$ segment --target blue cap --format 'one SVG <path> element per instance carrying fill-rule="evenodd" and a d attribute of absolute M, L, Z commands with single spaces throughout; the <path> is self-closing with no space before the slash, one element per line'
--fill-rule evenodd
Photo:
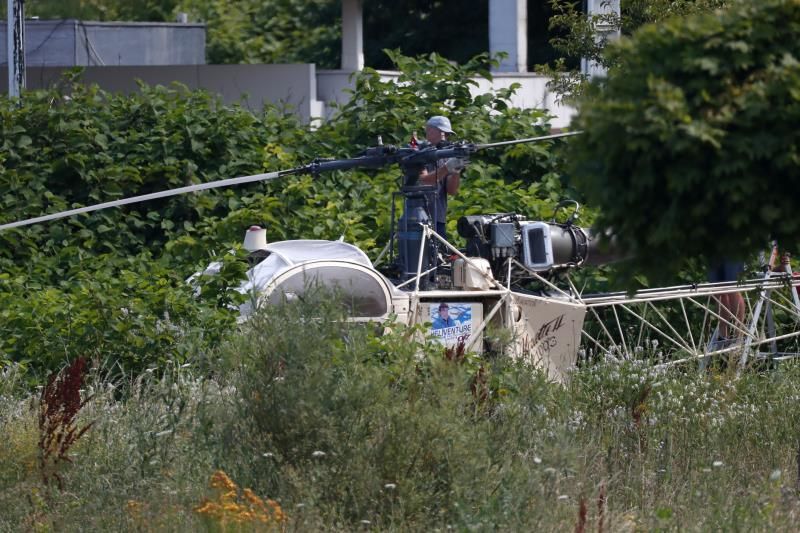
<path fill-rule="evenodd" d="M 451 134 L 456 133 L 452 130 L 450 121 L 447 117 L 443 116 L 433 116 L 426 122 L 426 126 L 436 128 L 446 133 Z"/>

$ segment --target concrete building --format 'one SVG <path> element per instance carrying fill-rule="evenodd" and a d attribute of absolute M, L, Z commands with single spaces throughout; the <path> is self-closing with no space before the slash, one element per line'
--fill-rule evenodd
<path fill-rule="evenodd" d="M 240 101 L 250 108 L 258 109 L 266 102 L 287 104 L 305 120 L 328 116 L 333 103 L 347 99 L 346 88 L 351 87 L 350 75 L 364 67 L 363 34 L 363 0 L 342 0 L 342 64 L 339 70 L 317 70 L 314 64 L 292 65 L 205 65 L 205 27 L 201 24 L 171 23 L 105 23 L 70 20 L 56 21 L 26 21 L 25 33 L 28 88 L 42 88 L 57 81 L 64 66 L 86 66 L 84 79 L 107 90 L 127 92 L 135 91 L 137 78 L 149 84 L 167 84 L 175 80 L 193 88 L 204 88 L 221 94 L 227 103 Z M 516 83 L 521 85 L 511 104 L 523 108 L 544 108 L 554 115 L 553 127 L 566 127 L 575 111 L 558 103 L 556 96 L 548 88 L 548 78 L 527 71 L 527 0 L 489 0 L 489 40 L 491 53 L 505 52 L 508 56 L 493 73 L 493 82 L 482 80 L 474 92 L 482 92 Z M 588 13 L 619 13 L 619 0 L 588 0 Z M 6 37 L 3 25 L 0 29 L 0 58 L 6 57 Z M 597 65 L 585 64 L 585 72 L 595 75 L 602 74 Z M 602 26 L 603 38 L 613 37 L 611 29 Z M 397 72 L 380 72 L 386 78 L 397 77 Z M 7 91 L 7 80 L 0 87 L 3 91 Z"/>
<path fill-rule="evenodd" d="M 117 66 L 147 65 L 205 65 L 205 40 L 206 32 L 204 24 L 116 22 L 96 22 L 66 19 L 62 20 L 25 20 L 25 61 L 27 67 Z M 0 29 L 0 58 L 6 58 L 7 42 L 5 24 Z"/>

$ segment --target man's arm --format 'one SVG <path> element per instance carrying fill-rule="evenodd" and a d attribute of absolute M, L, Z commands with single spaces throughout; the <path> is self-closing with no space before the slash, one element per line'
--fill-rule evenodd
<path fill-rule="evenodd" d="M 446 177 L 448 172 L 446 166 L 437 166 L 436 170 L 430 171 L 424 169 L 421 171 L 419 179 L 420 183 L 427 185 L 435 185 L 439 182 Z"/>
<path fill-rule="evenodd" d="M 435 185 L 446 179 L 447 180 L 446 189 L 447 194 L 454 195 L 458 192 L 460 185 L 460 171 L 454 172 L 449 172 L 446 166 L 442 165 L 442 166 L 437 167 L 435 171 L 429 171 L 423 170 L 420 174 L 419 182 L 425 185 Z"/>
<path fill-rule="evenodd" d="M 454 195 L 458 192 L 460 185 L 460 177 L 461 171 L 451 173 L 445 178 L 447 181 L 446 186 L 446 190 L 448 195 Z"/>

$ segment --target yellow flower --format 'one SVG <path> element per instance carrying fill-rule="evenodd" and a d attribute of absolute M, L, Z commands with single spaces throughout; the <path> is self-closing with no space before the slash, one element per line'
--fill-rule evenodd
<path fill-rule="evenodd" d="M 210 483 L 211 488 L 225 489 L 229 491 L 236 491 L 237 486 L 228 476 L 224 471 L 218 470 L 212 475 Z"/>
<path fill-rule="evenodd" d="M 287 519 L 279 504 L 272 499 L 263 500 L 249 488 L 243 489 L 240 497 L 237 485 L 222 471 L 217 471 L 211 476 L 210 487 L 218 490 L 215 502 L 206 498 L 193 510 L 197 513 L 216 520 L 223 524 L 232 521 L 236 523 L 269 523 L 270 521 L 281 522 Z"/>

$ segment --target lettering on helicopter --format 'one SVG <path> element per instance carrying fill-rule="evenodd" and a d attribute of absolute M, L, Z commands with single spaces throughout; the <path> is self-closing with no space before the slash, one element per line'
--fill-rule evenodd
<path fill-rule="evenodd" d="M 562 380 L 568 369 L 575 365 L 577 348 L 580 344 L 581 330 L 586 311 L 586 307 L 577 302 L 549 297 L 545 298 L 525 294 L 515 293 L 513 298 L 520 311 L 520 321 L 514 326 L 518 336 L 516 354 L 529 362 L 547 371 L 551 377 Z"/>

